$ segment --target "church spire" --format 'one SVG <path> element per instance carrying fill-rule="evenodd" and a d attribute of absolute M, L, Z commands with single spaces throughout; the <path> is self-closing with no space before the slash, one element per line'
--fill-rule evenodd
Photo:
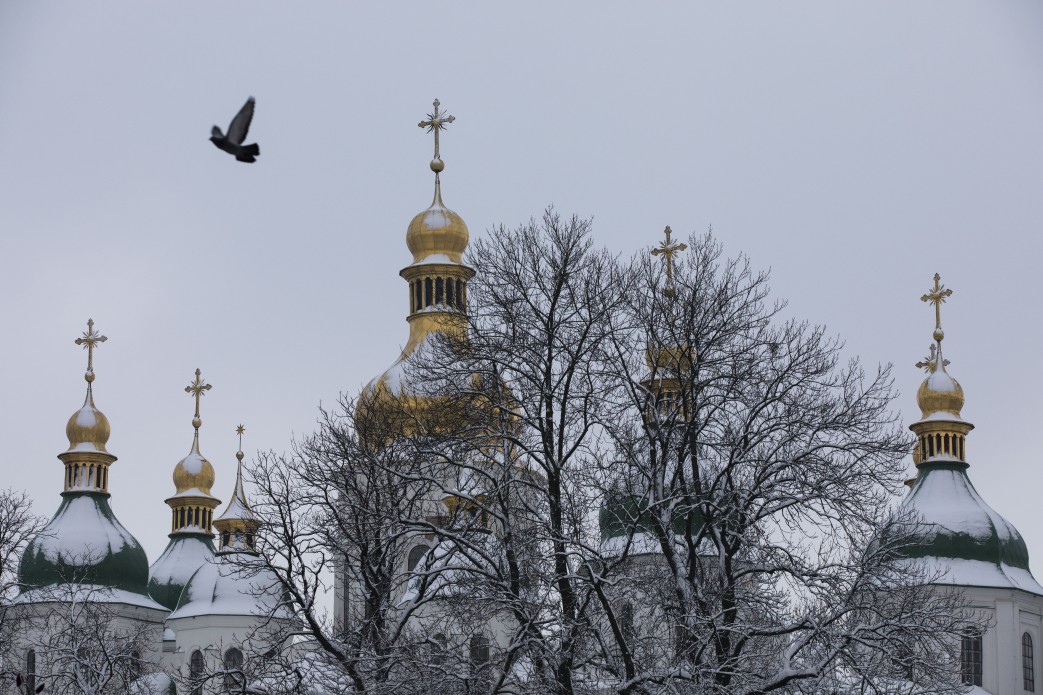
<path fill-rule="evenodd" d="M 246 428 L 241 424 L 235 429 L 239 439 L 239 448 L 236 453 L 237 465 L 237 473 L 234 491 L 226 509 L 213 523 L 219 535 L 218 553 L 239 552 L 256 552 L 256 533 L 260 524 L 248 501 L 243 484 L 243 463 L 242 438 Z"/>
<path fill-rule="evenodd" d="M 935 273 L 933 286 L 920 299 L 933 305 L 935 312 L 934 343 L 930 346 L 928 356 L 915 365 L 928 373 L 917 392 L 917 399 L 921 412 L 921 419 L 909 427 L 918 435 L 914 461 L 919 466 L 933 461 L 956 462 L 966 462 L 965 438 L 974 425 L 962 419 L 962 408 L 964 404 L 964 393 L 962 387 L 948 372 L 947 368 L 950 362 L 943 357 L 942 342 L 945 336 L 941 321 L 941 306 L 954 292 L 941 284 L 940 275 Z"/>
<path fill-rule="evenodd" d="M 660 335 L 648 335 L 645 357 L 650 374 L 643 384 L 649 391 L 648 422 L 653 423 L 665 418 L 673 418 L 679 409 L 683 412 L 684 404 L 681 392 L 680 372 L 691 364 L 688 358 L 689 348 L 685 345 L 670 344 Z M 687 244 L 673 241 L 671 226 L 666 226 L 664 230 L 664 240 L 650 251 L 650 255 L 659 257 L 664 265 L 667 280 L 661 292 L 665 298 L 664 323 L 670 321 L 673 314 L 674 302 L 677 293 L 674 275 L 676 256 L 687 249 Z"/>
<path fill-rule="evenodd" d="M 108 339 L 95 329 L 93 319 L 88 319 L 86 331 L 73 342 L 88 351 L 87 369 L 84 375 L 87 386 L 84 405 L 70 417 L 66 427 L 66 432 L 69 442 L 69 449 L 58 456 L 66 466 L 64 490 L 98 492 L 107 494 L 108 472 L 109 466 L 118 459 L 107 451 L 106 444 L 110 435 L 110 427 L 107 417 L 95 406 L 92 387 L 95 377 L 93 366 L 93 354 L 96 347 Z"/>
<path fill-rule="evenodd" d="M 221 501 L 210 494 L 215 478 L 214 469 L 208 460 L 201 454 L 199 446 L 199 431 L 202 424 L 200 413 L 200 404 L 202 397 L 213 387 L 202 379 L 201 370 L 195 369 L 195 379 L 184 390 L 194 397 L 195 407 L 192 423 L 194 430 L 193 440 L 189 454 L 180 461 L 175 468 L 173 475 L 176 491 L 175 495 L 166 500 L 173 513 L 171 533 L 201 534 L 209 537 L 212 533 L 213 511 Z"/>

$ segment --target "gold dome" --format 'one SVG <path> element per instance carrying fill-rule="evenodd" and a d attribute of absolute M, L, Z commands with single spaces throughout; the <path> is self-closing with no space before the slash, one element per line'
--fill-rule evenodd
<path fill-rule="evenodd" d="M 106 444 L 110 436 L 110 425 L 106 416 L 95 407 L 90 386 L 88 390 L 84 405 L 69 418 L 66 428 L 66 433 L 70 444 L 68 452 L 89 451 L 107 453 Z"/>
<path fill-rule="evenodd" d="M 445 207 L 442 201 L 440 191 L 440 182 L 436 179 L 434 199 L 430 207 L 416 215 L 409 224 L 406 239 L 407 246 L 414 258 L 415 263 L 435 255 L 446 256 L 445 262 L 461 263 L 463 254 L 469 242 L 469 233 L 466 224 L 458 214 Z"/>
<path fill-rule="evenodd" d="M 960 384 L 948 374 L 939 355 L 935 370 L 930 373 L 917 389 L 917 401 L 922 413 L 922 418 L 926 420 L 929 416 L 939 413 L 949 413 L 959 420 L 964 402 L 964 392 Z"/>
<path fill-rule="evenodd" d="M 173 472 L 173 479 L 176 489 L 176 495 L 181 495 L 191 490 L 198 490 L 204 495 L 210 495 L 215 481 L 215 471 L 210 462 L 198 451 L 198 434 L 193 443 L 193 447 L 189 454 L 178 463 Z"/>

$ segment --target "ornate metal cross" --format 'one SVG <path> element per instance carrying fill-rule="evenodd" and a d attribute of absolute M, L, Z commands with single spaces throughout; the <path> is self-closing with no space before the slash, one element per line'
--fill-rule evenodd
<path fill-rule="evenodd" d="M 93 373 L 93 351 L 95 346 L 106 341 L 107 337 L 95 330 L 93 319 L 89 319 L 87 324 L 88 330 L 83 333 L 82 337 L 75 340 L 75 344 L 83 346 L 88 352 L 88 366 L 87 370 L 88 374 Z"/>
<path fill-rule="evenodd" d="M 671 238 L 672 231 L 669 225 L 664 229 L 665 236 L 665 240 L 661 242 L 659 246 L 651 251 L 651 255 L 662 256 L 666 267 L 668 289 L 672 289 L 673 285 L 674 255 L 687 249 L 687 245 L 683 243 L 672 243 Z"/>
<path fill-rule="evenodd" d="M 236 433 L 239 438 L 239 450 L 242 451 L 242 438 L 245 431 L 245 427 L 241 424 L 236 427 Z"/>
<path fill-rule="evenodd" d="M 434 133 L 434 160 L 440 160 L 439 139 L 439 132 L 445 129 L 446 125 L 455 121 L 455 117 L 440 112 L 440 102 L 436 99 L 433 103 L 434 109 L 432 113 L 427 114 L 427 119 L 418 123 L 418 126 Z"/>
<path fill-rule="evenodd" d="M 201 378 L 201 371 L 197 368 L 195 371 L 195 379 L 191 384 L 185 387 L 185 391 L 193 395 L 195 399 L 195 407 L 194 426 L 198 428 L 200 426 L 195 424 L 200 418 L 200 400 L 203 395 L 212 388 L 212 385 L 205 383 Z"/>
<path fill-rule="evenodd" d="M 921 301 L 933 303 L 936 313 L 936 330 L 941 329 L 940 314 L 940 307 L 951 294 L 952 296 L 953 290 L 949 289 L 940 284 L 940 276 L 937 272 L 934 276 L 934 286 L 928 293 L 921 296 Z"/>
<path fill-rule="evenodd" d="M 918 368 L 925 369 L 928 373 L 932 373 L 937 370 L 937 344 L 932 344 L 929 349 L 929 356 L 924 360 L 919 362 L 914 365 Z M 951 362 L 947 359 L 943 359 L 942 366 L 948 366 Z"/>

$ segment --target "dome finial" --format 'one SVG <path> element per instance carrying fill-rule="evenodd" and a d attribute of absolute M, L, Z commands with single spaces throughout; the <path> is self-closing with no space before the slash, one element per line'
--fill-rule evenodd
<path fill-rule="evenodd" d="M 88 384 L 88 390 L 90 390 L 90 384 L 94 381 L 93 364 L 93 351 L 95 346 L 106 341 L 107 337 L 95 330 L 93 319 L 88 319 L 87 327 L 87 331 L 83 333 L 82 337 L 76 339 L 75 344 L 80 345 L 88 351 L 88 366 L 85 375 L 85 379 Z"/>
<path fill-rule="evenodd" d="M 93 369 L 93 352 L 96 347 L 107 340 L 106 336 L 100 334 L 94 327 L 93 318 L 87 321 L 87 330 L 78 338 L 73 341 L 88 351 L 88 365 L 84 377 L 87 383 L 87 390 L 84 403 L 80 410 L 73 414 L 67 423 L 66 432 L 71 445 L 68 451 L 87 451 L 106 452 L 105 445 L 109 437 L 110 431 L 108 420 L 102 412 L 96 408 L 93 399 L 92 386 L 95 376 Z"/>
<path fill-rule="evenodd" d="M 921 301 L 932 303 L 935 308 L 936 320 L 936 324 L 933 336 L 938 345 L 940 357 L 940 344 L 944 337 L 944 333 L 942 329 L 940 317 L 940 307 L 953 292 L 953 290 L 945 288 L 940 282 L 940 274 L 935 273 L 934 278 L 934 285 L 929 292 L 921 296 Z"/>
<path fill-rule="evenodd" d="M 434 133 L 434 157 L 430 164 L 430 168 L 436 175 L 436 196 L 439 179 L 438 175 L 444 168 L 444 162 L 440 159 L 439 136 L 440 131 L 445 130 L 446 126 L 455 121 L 455 116 L 448 115 L 440 111 L 440 102 L 436 98 L 433 103 L 433 112 L 427 114 L 427 119 L 418 123 L 418 126 Z"/>
<path fill-rule="evenodd" d="M 940 283 L 940 275 L 936 273 L 934 277 L 934 285 L 926 294 L 921 295 L 921 301 L 933 304 L 935 311 L 935 327 L 933 333 L 935 343 L 930 346 L 929 353 L 925 360 L 918 362 L 916 366 L 927 371 L 927 377 L 918 389 L 917 398 L 924 418 L 937 417 L 943 413 L 945 417 L 959 419 L 964 400 L 963 390 L 959 383 L 948 374 L 946 368 L 950 363 L 942 355 L 942 341 L 945 335 L 941 325 L 940 310 L 941 306 L 954 292 Z"/>
<path fill-rule="evenodd" d="M 674 255 L 687 249 L 687 245 L 683 243 L 672 243 L 671 237 L 672 231 L 670 226 L 666 226 L 664 232 L 665 236 L 665 240 L 661 242 L 659 246 L 651 251 L 651 255 L 662 256 L 665 264 L 667 279 L 666 287 L 663 292 L 664 296 L 672 299 L 676 294 L 676 290 L 673 277 L 674 263 Z"/>
<path fill-rule="evenodd" d="M 196 431 L 196 436 L 198 439 L 198 431 L 201 425 L 200 410 L 200 401 L 205 392 L 210 390 L 212 386 L 201 379 L 201 370 L 197 368 L 195 371 L 195 378 L 192 383 L 185 387 L 186 392 L 192 394 L 195 400 L 195 410 L 192 424 Z"/>

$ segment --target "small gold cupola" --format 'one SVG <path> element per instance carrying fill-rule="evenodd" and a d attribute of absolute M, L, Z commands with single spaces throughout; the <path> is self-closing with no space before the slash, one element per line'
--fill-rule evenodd
<path fill-rule="evenodd" d="M 434 196 L 431 205 L 413 218 L 407 230 L 406 243 L 414 261 L 399 272 L 408 285 L 408 313 L 409 337 L 400 355 L 388 370 L 371 381 L 361 394 L 356 409 L 356 418 L 382 423 L 407 413 L 406 420 L 426 420 L 438 408 L 431 405 L 439 398 L 422 385 L 411 383 L 410 359 L 432 336 L 439 335 L 462 341 L 467 339 L 467 286 L 475 271 L 462 262 L 469 240 L 468 228 L 462 218 L 443 204 L 440 179 L 446 165 L 440 156 L 440 135 L 456 118 L 441 111 L 438 99 L 433 102 L 433 111 L 417 125 L 434 135 L 434 157 L 429 164 L 434 176 Z"/>
<path fill-rule="evenodd" d="M 213 387 L 202 380 L 200 369 L 195 369 L 195 379 L 184 389 L 195 399 L 195 411 L 192 423 L 194 430 L 193 442 L 189 453 L 174 468 L 173 479 L 176 490 L 175 495 L 164 501 L 171 507 L 173 515 L 171 532 L 195 534 L 212 535 L 213 511 L 221 501 L 211 495 L 211 491 L 215 478 L 213 466 L 199 451 L 199 429 L 202 423 L 200 416 L 200 401 L 202 396 Z"/>
<path fill-rule="evenodd" d="M 213 523 L 219 535 L 218 553 L 243 552 L 256 552 L 256 533 L 260 526 L 259 520 L 251 508 L 244 489 L 242 467 L 244 456 L 242 449 L 242 437 L 245 431 L 245 427 L 241 424 L 235 429 L 239 439 L 239 449 L 236 453 L 237 465 L 237 477 L 232 497 L 223 513 Z"/>
<path fill-rule="evenodd" d="M 649 335 L 645 353 L 645 360 L 650 375 L 641 383 L 648 390 L 649 402 L 646 414 L 646 421 L 651 424 L 679 416 L 685 417 L 685 406 L 681 391 L 681 373 L 692 368 L 691 349 L 687 346 L 664 343 L 658 335 Z M 675 256 L 688 248 L 686 244 L 673 241 L 671 226 L 665 226 L 664 240 L 655 248 L 650 251 L 651 255 L 662 257 L 667 280 L 661 292 L 665 300 L 665 313 L 674 313 L 673 301 L 677 293 L 674 277 Z"/>
<path fill-rule="evenodd" d="M 946 370 L 950 362 L 944 358 L 942 348 L 944 333 L 941 325 L 940 312 L 941 306 L 953 292 L 940 283 L 940 274 L 934 274 L 934 286 L 921 297 L 922 301 L 934 304 L 936 323 L 928 356 L 916 365 L 928 374 L 917 390 L 917 401 L 921 411 L 921 419 L 909 427 L 917 436 L 913 462 L 918 466 L 934 462 L 955 462 L 966 463 L 966 435 L 973 429 L 973 425 L 962 418 L 962 408 L 964 404 L 964 393 L 962 387 Z"/>
<path fill-rule="evenodd" d="M 108 339 L 95 329 L 93 320 L 89 318 L 86 332 L 74 342 L 88 351 L 88 365 L 84 377 L 87 384 L 86 396 L 83 406 L 69 418 L 66 428 L 66 434 L 69 441 L 69 448 L 58 456 L 66 468 L 64 491 L 89 491 L 107 494 L 108 472 L 109 466 L 118 459 L 107 451 L 106 445 L 110 435 L 109 419 L 95 406 L 92 387 L 95 377 L 93 366 L 93 350 Z"/>

